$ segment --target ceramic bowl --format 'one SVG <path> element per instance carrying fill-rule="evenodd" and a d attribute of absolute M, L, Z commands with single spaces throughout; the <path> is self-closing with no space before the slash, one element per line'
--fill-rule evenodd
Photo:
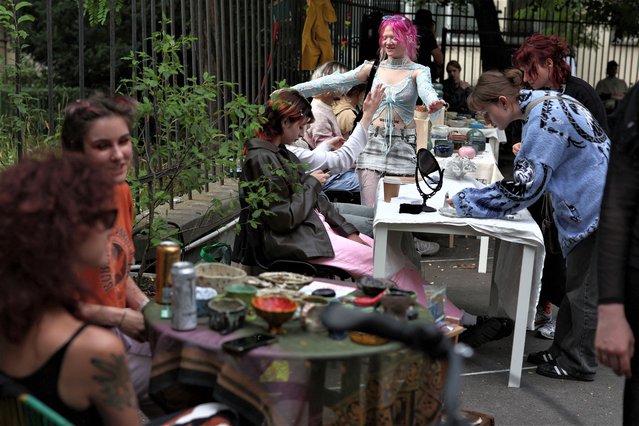
<path fill-rule="evenodd" d="M 213 288 L 219 293 L 224 292 L 229 284 L 236 282 L 242 282 L 247 275 L 245 271 L 239 268 L 219 263 L 200 263 L 195 266 L 197 281 L 197 285 L 201 287 L 209 287 Z"/>
<path fill-rule="evenodd" d="M 285 323 L 293 316 L 297 309 L 297 303 L 293 300 L 287 297 L 281 296 L 255 296 L 252 301 L 252 305 L 257 315 L 267 322 L 268 326 L 268 332 L 274 334 L 281 334 L 285 332 L 282 326 Z"/>
<path fill-rule="evenodd" d="M 245 303 L 238 299 L 223 297 L 221 298 L 214 298 L 208 302 L 208 306 L 210 314 L 209 324 L 210 328 L 222 334 L 227 334 L 243 326 L 247 310 Z"/>
<path fill-rule="evenodd" d="M 390 288 L 395 286 L 395 282 L 385 279 L 374 278 L 370 276 L 362 276 L 357 282 L 357 287 L 367 296 L 372 297 L 376 296 L 386 289 Z"/>
<path fill-rule="evenodd" d="M 226 297 L 233 298 L 241 300 L 248 306 L 250 306 L 252 299 L 257 293 L 257 288 L 251 285 L 240 283 L 234 283 L 229 285 L 226 289 Z"/>
<path fill-rule="evenodd" d="M 463 127 L 466 125 L 466 121 L 462 119 L 449 119 L 448 122 L 448 126 L 458 128 Z"/>
<path fill-rule="evenodd" d="M 334 298 L 336 295 L 335 290 L 328 288 L 321 288 L 314 290 L 311 294 L 314 296 L 319 296 L 325 298 Z"/>

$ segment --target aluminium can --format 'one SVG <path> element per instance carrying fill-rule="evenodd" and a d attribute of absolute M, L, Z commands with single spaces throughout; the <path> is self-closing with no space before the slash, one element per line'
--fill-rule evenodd
<path fill-rule="evenodd" d="M 181 261 L 173 264 L 171 272 L 173 282 L 172 295 L 172 329 L 183 331 L 195 329 L 197 325 L 196 284 L 196 275 L 194 265 L 190 262 Z"/>
<path fill-rule="evenodd" d="M 172 241 L 162 241 L 156 248 L 156 302 L 162 304 L 171 304 L 171 294 L 172 282 L 171 271 L 172 265 L 180 260 L 181 253 L 181 249 L 179 245 Z"/>

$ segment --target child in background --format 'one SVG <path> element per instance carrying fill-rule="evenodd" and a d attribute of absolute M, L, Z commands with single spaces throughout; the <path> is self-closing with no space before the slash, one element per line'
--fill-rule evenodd
<path fill-rule="evenodd" d="M 366 93 L 366 84 L 360 84 L 352 88 L 343 96 L 333 104 L 333 111 L 335 115 L 341 132 L 344 138 L 348 139 L 348 138 L 353 130 L 355 120 L 360 110 L 360 105 Z"/>

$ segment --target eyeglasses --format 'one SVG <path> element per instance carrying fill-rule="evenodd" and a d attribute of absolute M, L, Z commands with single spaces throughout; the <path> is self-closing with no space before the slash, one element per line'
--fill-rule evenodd
<path fill-rule="evenodd" d="M 111 229 L 114 225 L 117 218 L 118 210 L 116 209 L 107 209 L 95 213 L 91 215 L 86 218 L 86 223 L 93 225 L 99 222 L 106 229 Z"/>
<path fill-rule="evenodd" d="M 387 16 L 383 16 L 382 19 L 384 21 L 408 21 L 410 20 L 406 17 L 401 15 L 385 15 Z"/>

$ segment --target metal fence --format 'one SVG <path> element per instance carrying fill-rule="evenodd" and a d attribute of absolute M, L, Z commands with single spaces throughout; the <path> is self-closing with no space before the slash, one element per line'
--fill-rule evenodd
<path fill-rule="evenodd" d="M 309 71 L 301 71 L 301 36 L 304 26 L 306 2 L 301 0 L 133 0 L 121 2 L 121 12 L 130 16 L 130 27 L 124 28 L 116 21 L 116 0 L 109 0 L 108 28 L 109 64 L 109 88 L 114 91 L 118 86 L 117 70 L 122 61 L 116 53 L 116 40 L 126 39 L 130 49 L 145 52 L 151 58 L 145 66 L 154 67 L 159 55 L 153 51 L 150 35 L 159 30 L 175 36 L 192 35 L 198 39 L 189 49 L 183 49 L 181 57 L 187 77 L 200 78 L 204 72 L 216 75 L 221 80 L 236 83 L 238 91 L 254 103 L 262 103 L 278 82 L 285 79 L 289 85 L 308 79 Z M 583 34 L 588 34 L 599 43 L 594 47 L 579 45 L 574 48 L 578 75 L 593 85 L 605 75 L 605 64 L 612 58 L 620 64 L 619 77 L 632 84 L 639 78 L 639 57 L 635 43 L 614 40 L 608 27 L 592 26 L 564 18 L 530 16 L 516 17 L 512 1 L 495 0 L 497 7 L 503 10 L 499 18 L 501 35 L 509 48 L 515 49 L 532 31 L 556 31 L 572 40 L 579 40 Z M 481 72 L 479 35 L 471 6 L 453 7 L 426 3 L 423 7 L 431 10 L 437 22 L 437 36 L 446 60 L 458 59 L 463 68 L 462 77 L 473 84 Z M 413 12 L 402 0 L 332 0 L 338 21 L 330 26 L 335 58 L 351 68 L 361 61 L 361 52 L 368 42 L 362 39 L 366 17 L 374 12 L 382 14 Z M 53 34 L 59 26 L 69 25 L 69 22 L 53 22 L 51 10 L 54 0 L 43 0 L 46 4 L 45 16 L 48 24 L 47 86 L 48 124 L 42 133 L 50 132 L 54 129 L 60 102 L 52 76 L 56 72 L 54 61 L 57 46 L 53 45 Z M 86 68 L 90 65 L 85 62 L 86 51 L 95 47 L 85 45 L 86 20 L 83 0 L 78 0 L 78 26 L 78 85 L 81 97 L 94 88 L 85 82 Z M 218 109 L 232 97 L 231 90 L 225 90 L 217 100 Z M 212 123 L 228 133 L 228 122 Z M 162 21 L 164 15 L 169 21 Z"/>

